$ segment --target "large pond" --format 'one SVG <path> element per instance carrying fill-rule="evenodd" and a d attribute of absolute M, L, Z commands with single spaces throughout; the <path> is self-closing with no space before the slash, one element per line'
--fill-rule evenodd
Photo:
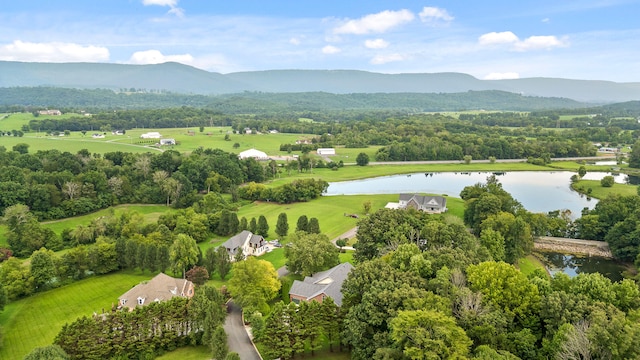
<path fill-rule="evenodd" d="M 539 252 L 538 254 L 549 271 L 552 275 L 559 272 L 563 272 L 571 277 L 574 277 L 581 273 L 591 273 L 598 272 L 607 277 L 613 281 L 619 281 L 623 279 L 622 272 L 626 269 L 624 265 L 614 260 L 600 257 L 595 257 L 572 255 L 550 252 Z"/>
<path fill-rule="evenodd" d="M 564 171 L 547 172 L 525 171 L 495 173 L 487 172 L 463 172 L 417 173 L 379 177 L 360 180 L 330 183 L 326 195 L 396 194 L 405 193 L 419 193 L 440 194 L 449 196 L 458 197 L 464 187 L 485 182 L 488 176 L 495 174 L 505 190 L 509 192 L 516 199 L 521 202 L 526 209 L 533 212 L 546 212 L 562 209 L 569 209 L 574 217 L 579 217 L 585 207 L 592 209 L 597 204 L 597 199 L 590 199 L 570 189 L 570 179 L 574 172 Z M 588 172 L 584 179 L 599 180 L 610 173 L 602 172 Z M 625 183 L 627 179 L 626 175 L 614 175 L 616 182 Z"/>

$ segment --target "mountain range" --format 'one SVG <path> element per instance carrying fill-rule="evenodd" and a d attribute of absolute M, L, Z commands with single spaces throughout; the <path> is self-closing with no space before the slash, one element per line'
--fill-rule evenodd
<path fill-rule="evenodd" d="M 598 104 L 640 100 L 640 82 L 621 83 L 608 81 L 553 78 L 528 78 L 505 80 L 481 80 L 464 73 L 415 73 L 387 74 L 353 70 L 276 70 L 241 72 L 223 74 L 206 71 L 178 63 L 168 63 L 149 65 L 110 64 L 104 63 L 39 63 L 0 61 L 0 87 L 31 87 L 42 86 L 87 89 L 109 89 L 117 91 L 133 89 L 158 90 L 186 94 L 215 95 L 249 92 L 284 93 L 321 92 L 336 94 L 371 93 L 459 93 L 471 91 L 497 90 L 528 96 L 565 98 Z"/>

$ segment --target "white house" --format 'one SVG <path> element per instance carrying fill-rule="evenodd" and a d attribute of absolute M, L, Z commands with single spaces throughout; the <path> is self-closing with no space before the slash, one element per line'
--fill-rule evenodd
<path fill-rule="evenodd" d="M 253 159 L 260 160 L 268 160 L 268 155 L 265 153 L 261 151 L 251 148 L 253 149 L 249 149 L 242 152 L 238 155 L 240 159 L 255 158 Z"/>
<path fill-rule="evenodd" d="M 98 133 L 94 133 L 93 135 L 92 133 L 92 138 L 96 139 L 101 138 L 105 138 L 105 135 L 103 134 Z"/>
<path fill-rule="evenodd" d="M 414 208 L 414 209 L 430 213 L 442 213 L 447 211 L 446 204 L 446 198 L 441 196 L 435 196 L 412 194 L 400 194 L 398 203 L 389 203 L 384 207 L 391 209 L 399 209 Z"/>
<path fill-rule="evenodd" d="M 161 139 L 160 141 L 160 145 L 176 145 L 176 143 L 175 139 L 171 138 L 167 138 L 165 139 Z"/>
<path fill-rule="evenodd" d="M 316 152 L 317 152 L 318 155 L 336 155 L 336 153 L 335 148 L 318 148 Z"/>
<path fill-rule="evenodd" d="M 145 139 L 159 139 L 163 136 L 158 132 L 149 132 L 141 135 L 140 134 L 140 138 Z"/>
<path fill-rule="evenodd" d="M 266 242 L 262 236 L 254 234 L 247 230 L 243 230 L 243 231 L 227 240 L 226 242 L 220 245 L 226 249 L 232 259 L 234 258 L 236 254 L 240 251 L 246 256 L 251 256 L 249 255 L 258 256 L 267 251 Z"/>

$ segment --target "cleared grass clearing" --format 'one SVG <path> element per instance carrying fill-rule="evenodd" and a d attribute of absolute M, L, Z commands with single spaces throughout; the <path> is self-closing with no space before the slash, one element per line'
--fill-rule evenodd
<path fill-rule="evenodd" d="M 8 131 L 15 130 L 21 130 L 23 125 L 28 125 L 30 120 L 39 119 L 39 120 L 46 119 L 65 119 L 73 117 L 82 116 L 82 115 L 75 113 L 67 113 L 57 116 L 47 115 L 43 115 L 36 117 L 31 113 L 14 113 L 8 114 L 4 113 L 0 115 L 0 130 Z"/>
<path fill-rule="evenodd" d="M 154 276 L 150 273 L 130 272 L 120 272 L 112 274 L 85 279 L 57 289 L 50 290 L 30 297 L 9 303 L 0 315 L 0 322 L 4 331 L 3 345 L 0 349 L 0 359 L 21 359 L 34 348 L 51 344 L 59 331 L 64 324 L 73 321 L 79 317 L 110 310 L 112 305 L 117 302 L 117 298 L 132 287 L 144 280 L 148 280 Z"/>

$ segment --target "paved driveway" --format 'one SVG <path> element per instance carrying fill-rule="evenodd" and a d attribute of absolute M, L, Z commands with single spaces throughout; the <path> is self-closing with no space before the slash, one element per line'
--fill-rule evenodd
<path fill-rule="evenodd" d="M 228 314 L 225 321 L 224 328 L 228 338 L 227 340 L 230 352 L 237 352 L 241 360 L 262 360 L 262 359 L 254 347 L 245 329 L 243 322 L 242 323 L 241 309 L 231 301 L 228 304 Z"/>

